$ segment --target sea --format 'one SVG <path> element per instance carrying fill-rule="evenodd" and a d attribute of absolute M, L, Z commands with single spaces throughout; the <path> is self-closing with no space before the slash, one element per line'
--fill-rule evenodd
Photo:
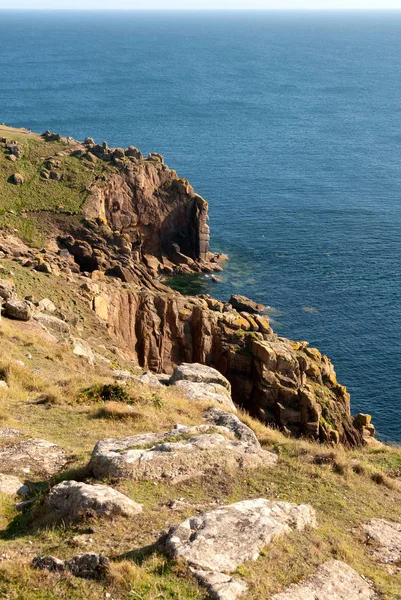
<path fill-rule="evenodd" d="M 205 276 L 176 280 L 173 285 L 192 293 L 209 293 L 227 301 L 232 293 L 245 294 L 267 305 L 276 331 L 282 336 L 309 341 L 333 360 L 339 380 L 351 393 L 352 413 L 371 413 L 380 439 L 401 443 L 401 12 L 237 11 L 4 11 L 0 11 L 0 120 L 8 125 L 29 127 L 38 133 L 48 129 L 80 139 L 89 136 L 114 146 L 137 145 L 144 153 L 155 151 L 163 154 L 168 165 L 188 180 L 209 203 L 212 249 L 231 256 L 218 283 Z"/>

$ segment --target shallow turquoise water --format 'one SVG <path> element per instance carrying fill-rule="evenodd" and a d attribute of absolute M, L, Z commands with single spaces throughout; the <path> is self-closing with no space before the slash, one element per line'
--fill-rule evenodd
<path fill-rule="evenodd" d="M 40 131 L 48 128 L 81 139 L 87 135 L 122 147 L 133 143 L 145 151 L 161 151 L 169 165 L 188 178 L 210 204 L 213 247 L 231 255 L 220 284 L 203 279 L 200 288 L 226 300 L 233 291 L 244 293 L 275 308 L 276 330 L 287 336 L 309 340 L 333 359 L 339 378 L 351 391 L 353 411 L 371 412 L 382 438 L 401 441 L 401 304 L 400 300 L 401 168 L 401 13 L 178 13 L 4 12 L 0 12 L 0 120 L 15 126 L 27 126 Z"/>

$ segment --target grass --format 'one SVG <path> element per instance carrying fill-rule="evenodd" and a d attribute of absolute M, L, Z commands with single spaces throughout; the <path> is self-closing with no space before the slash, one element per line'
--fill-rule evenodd
<path fill-rule="evenodd" d="M 383 600 L 401 600 L 401 576 L 396 570 L 392 575 L 385 565 L 375 563 L 364 540 L 360 526 L 372 517 L 401 521 L 401 494 L 397 476 L 401 466 L 401 448 L 381 445 L 349 451 L 290 438 L 239 411 L 240 418 L 253 429 L 264 448 L 279 454 L 276 468 L 235 471 L 214 468 L 205 474 L 173 485 L 166 482 L 132 481 L 113 482 L 114 487 L 143 505 L 143 512 L 131 519 L 85 520 L 75 524 L 47 524 L 38 518 L 42 511 L 44 495 L 51 485 L 64 479 L 81 479 L 88 476 L 86 469 L 95 443 L 105 437 L 125 437 L 145 432 L 170 431 L 176 423 L 191 425 L 202 423 L 202 413 L 209 403 L 187 401 L 175 387 L 154 389 L 130 380 L 125 387 L 116 386 L 111 369 L 117 367 L 135 372 L 133 364 L 112 354 L 107 329 L 95 317 L 72 283 L 62 277 L 56 278 L 27 270 L 17 264 L 4 261 L 6 273 L 12 271 L 19 297 L 34 292 L 35 299 L 50 298 L 64 313 L 78 316 L 80 335 L 114 361 L 110 365 L 99 363 L 90 369 L 84 360 L 73 355 L 68 344 L 55 342 L 32 324 L 3 319 L 0 325 L 0 378 L 7 381 L 9 389 L 0 389 L 0 425 L 20 429 L 22 438 L 39 437 L 61 445 L 73 459 L 66 470 L 49 481 L 40 481 L 32 495 L 36 504 L 21 513 L 15 508 L 15 498 L 0 497 L 0 597 L 15 600 L 105 600 L 205 599 L 206 595 L 181 562 L 170 561 L 155 549 L 154 543 L 169 527 L 203 510 L 249 498 L 262 497 L 298 503 L 310 503 L 317 510 L 318 528 L 313 531 L 292 534 L 271 544 L 257 561 L 247 563 L 239 568 L 238 575 L 245 577 L 250 589 L 244 600 L 267 598 L 313 572 L 319 564 L 332 557 L 345 561 L 374 583 Z M 113 560 L 110 578 L 103 582 L 92 582 L 78 579 L 69 574 L 56 575 L 31 569 L 30 564 L 35 554 L 51 554 L 64 559 L 85 551 L 103 552 Z M 119 391 L 104 398 L 98 391 Z M 0 445 L 7 445 L 10 440 L 0 438 Z M 95 395 L 82 393 L 88 389 L 97 391 Z M 77 546 L 77 536 L 86 540 Z"/>
<path fill-rule="evenodd" d="M 33 246 L 40 247 L 46 238 L 46 231 L 40 219 L 36 219 L 32 213 L 43 211 L 73 215 L 81 213 L 81 208 L 88 196 L 88 189 L 95 179 L 105 174 L 115 172 L 115 168 L 109 164 L 98 160 L 92 169 L 85 160 L 71 152 L 71 148 L 65 140 L 57 141 L 48 141 L 34 134 L 28 135 L 17 130 L 3 131 L 0 126 L 0 137 L 4 136 L 21 144 L 23 151 L 22 157 L 13 163 L 7 159 L 8 151 L 0 145 L 0 227 L 18 231 L 19 236 Z M 56 171 L 63 175 L 61 180 L 43 179 L 40 173 L 46 168 L 48 159 L 61 152 L 66 154 L 55 158 L 61 163 Z M 24 181 L 22 185 L 10 184 L 10 177 L 17 172 L 23 175 Z"/>

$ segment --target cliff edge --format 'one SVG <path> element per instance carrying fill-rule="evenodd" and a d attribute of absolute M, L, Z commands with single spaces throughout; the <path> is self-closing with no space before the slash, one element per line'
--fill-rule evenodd
<path fill-rule="evenodd" d="M 0 131 L 0 190 L 2 236 L 0 246 L 5 256 L 17 260 L 27 269 L 65 277 L 83 276 L 97 283 L 87 285 L 86 293 L 93 310 L 107 325 L 109 334 L 134 363 L 157 373 L 169 373 L 182 362 L 196 362 L 216 367 L 231 383 L 234 402 L 265 423 L 277 426 L 290 435 L 311 437 L 320 441 L 355 446 L 363 442 L 362 430 L 355 426 L 350 411 L 350 399 L 345 387 L 339 384 L 330 360 L 304 342 L 296 342 L 277 336 L 272 330 L 266 316 L 206 296 L 184 297 L 159 280 L 161 275 L 220 270 L 220 257 L 209 251 L 208 204 L 194 190 L 190 184 L 165 165 L 162 155 L 152 153 L 145 158 L 137 148 L 109 148 L 107 143 L 97 144 L 89 137 L 82 143 L 47 131 L 41 135 L 3 127 Z M 20 248 L 15 248 L 15 239 L 21 239 Z"/>

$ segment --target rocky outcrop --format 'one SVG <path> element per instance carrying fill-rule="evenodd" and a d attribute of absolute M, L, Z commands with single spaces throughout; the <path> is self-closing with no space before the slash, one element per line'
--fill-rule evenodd
<path fill-rule="evenodd" d="M 234 309 L 240 311 L 244 311 L 252 314 L 256 314 L 261 312 L 267 308 L 264 305 L 256 302 L 242 295 L 235 294 L 231 296 L 229 302 Z"/>
<path fill-rule="evenodd" d="M 55 444 L 42 439 L 34 438 L 6 445 L 0 447 L 0 462 L 3 473 L 19 475 L 38 474 L 48 477 L 53 475 L 60 471 L 67 462 L 67 455 L 65 450 Z"/>
<path fill-rule="evenodd" d="M 104 270 L 119 276 L 123 275 L 126 281 L 135 281 L 139 264 L 154 277 L 159 273 L 186 272 L 219 270 L 215 256 L 209 252 L 208 206 L 206 201 L 198 195 L 186 180 L 178 178 L 176 171 L 171 171 L 155 153 L 145 160 L 131 149 L 113 149 L 90 145 L 91 155 L 112 163 L 117 167 L 114 173 L 96 180 L 90 189 L 84 209 L 87 220 L 86 227 L 72 227 L 70 236 L 59 238 L 59 244 L 69 249 L 83 271 Z"/>
<path fill-rule="evenodd" d="M 122 439 L 106 439 L 98 442 L 93 451 L 90 464 L 90 468 L 96 478 L 129 478 L 135 480 L 168 480 L 174 483 L 205 473 L 211 468 L 215 469 L 217 465 L 222 469 L 255 468 L 273 466 L 277 461 L 277 456 L 246 440 L 230 439 L 230 429 L 219 426 L 200 425 L 192 427 L 178 427 L 170 432 L 141 434 Z"/>
<path fill-rule="evenodd" d="M 343 562 L 335 560 L 330 560 L 319 567 L 319 568 L 313 576 L 305 581 L 290 587 L 285 592 L 274 595 L 272 600 L 370 600 L 374 600 L 376 596 L 375 592 L 370 584 L 353 569 Z"/>
<path fill-rule="evenodd" d="M 302 435 L 326 442 L 356 445 L 363 443 L 362 432 L 354 426 L 350 412 L 350 398 L 345 387 L 338 383 L 333 366 L 328 358 L 304 342 L 295 342 L 278 336 L 272 332 L 267 317 L 236 311 L 209 297 L 184 297 L 176 293 L 122 290 L 110 298 L 109 309 L 110 331 L 131 350 L 139 365 L 158 373 L 172 373 L 177 365 L 184 363 L 197 363 L 213 366 L 231 383 L 233 401 L 267 424 L 277 425 L 290 435 Z"/>
<path fill-rule="evenodd" d="M 104 516 L 109 517 L 120 516 L 131 517 L 142 511 L 142 506 L 133 501 L 123 494 L 106 485 L 98 484 L 88 484 L 71 480 L 62 482 L 51 489 L 45 501 L 47 507 L 56 519 L 74 520 L 84 516 Z"/>
<path fill-rule="evenodd" d="M 241 596 L 247 591 L 248 587 L 245 581 L 220 572 L 210 571 L 206 571 L 199 569 L 191 569 L 192 572 L 201 585 L 204 586 L 213 600 L 235 600 Z"/>
<path fill-rule="evenodd" d="M 247 500 L 223 507 L 186 520 L 179 525 L 171 528 L 164 543 L 165 552 L 172 558 L 184 560 L 193 567 L 215 572 L 232 573 L 242 564 L 249 560 L 256 560 L 262 549 L 276 538 L 289 533 L 293 530 L 301 531 L 307 527 L 314 527 L 316 523 L 315 511 L 310 505 L 296 505 L 283 502 L 272 502 L 262 498 Z"/>
<path fill-rule="evenodd" d="M 401 561 L 401 524 L 396 522 L 390 521 L 383 519 L 372 519 L 363 527 L 371 552 L 375 559 L 382 563 L 399 565 Z"/>

